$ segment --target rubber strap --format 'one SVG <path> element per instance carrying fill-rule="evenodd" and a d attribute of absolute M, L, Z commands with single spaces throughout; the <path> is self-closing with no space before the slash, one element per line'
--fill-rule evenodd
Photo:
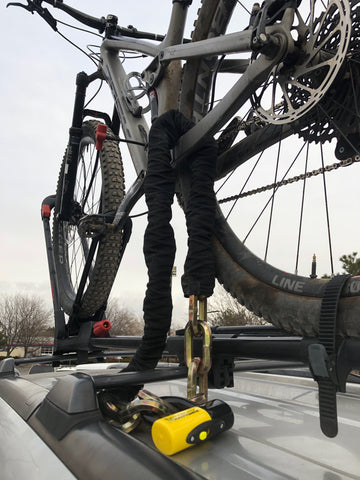
<path fill-rule="evenodd" d="M 327 376 L 320 376 L 316 378 L 319 389 L 319 406 L 320 422 L 321 428 L 324 434 L 329 437 L 336 437 L 338 430 L 336 394 L 338 390 L 335 377 L 336 369 L 336 323 L 339 301 L 341 292 L 345 283 L 351 275 L 336 275 L 327 284 L 321 306 L 319 326 L 319 341 L 324 347 L 329 360 Z"/>

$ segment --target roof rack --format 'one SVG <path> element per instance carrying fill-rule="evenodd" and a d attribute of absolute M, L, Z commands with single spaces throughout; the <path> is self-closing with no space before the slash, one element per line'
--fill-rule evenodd
<path fill-rule="evenodd" d="M 337 338 L 336 333 L 336 321 L 340 292 L 348 276 L 335 276 L 328 284 L 322 303 L 318 338 L 309 338 L 290 335 L 285 331 L 269 325 L 229 327 L 212 327 L 212 365 L 209 375 L 209 386 L 215 388 L 233 387 L 233 375 L 236 359 L 242 359 L 241 368 L 249 370 L 258 370 L 259 360 L 283 362 L 282 366 L 298 364 L 308 366 L 319 387 L 319 407 L 321 428 L 326 435 L 330 437 L 337 435 L 336 393 L 346 391 L 346 380 L 352 369 L 360 368 L 360 341 L 352 338 Z M 50 219 L 51 211 L 55 204 L 55 195 L 44 198 L 42 205 L 42 216 L 52 290 L 55 321 L 54 356 L 40 359 L 42 363 L 59 363 L 73 358 L 78 363 L 86 363 L 90 358 L 109 356 L 109 350 L 118 349 L 135 350 L 140 342 L 142 337 L 111 337 L 107 331 L 99 338 L 93 328 L 105 320 L 105 306 L 88 319 L 77 320 L 76 314 L 70 316 L 67 324 L 59 299 L 55 266 L 51 240 Z M 119 385 L 145 383 L 187 376 L 184 354 L 184 340 L 185 330 L 179 330 L 176 335 L 168 337 L 165 353 L 179 358 L 180 367 L 154 370 L 150 372 L 139 372 L 97 377 L 95 384 L 100 382 L 103 388 Z M 201 356 L 201 338 L 193 338 L 194 356 Z M 26 359 L 16 361 L 17 364 L 30 362 Z M 132 355 L 132 351 L 126 351 L 126 355 Z M 118 355 L 125 355 L 119 351 Z"/>

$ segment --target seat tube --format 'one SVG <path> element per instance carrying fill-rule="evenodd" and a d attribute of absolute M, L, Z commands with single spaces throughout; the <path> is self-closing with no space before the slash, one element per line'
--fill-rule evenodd
<path fill-rule="evenodd" d="M 158 110 L 160 115 L 169 110 L 178 108 L 178 93 L 180 88 L 181 76 L 181 64 L 180 60 L 174 60 L 167 67 L 163 78 L 160 84 L 157 88 L 158 100 Z M 168 31 L 162 46 L 167 47 L 173 45 L 182 43 L 183 39 L 184 31 L 188 8 L 191 3 L 192 2 L 188 0 L 173 1 L 173 6 Z"/>

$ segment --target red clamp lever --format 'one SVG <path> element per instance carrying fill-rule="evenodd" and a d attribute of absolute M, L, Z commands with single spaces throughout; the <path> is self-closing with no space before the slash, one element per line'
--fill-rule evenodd
<path fill-rule="evenodd" d="M 102 150 L 104 141 L 106 140 L 107 126 L 103 124 L 99 124 L 97 125 L 96 136 L 96 150 Z"/>
<path fill-rule="evenodd" d="M 55 207 L 55 195 L 50 195 L 43 200 L 41 207 L 41 213 L 42 219 L 50 219 L 51 214 L 51 210 Z"/>
<path fill-rule="evenodd" d="M 111 325 L 110 321 L 106 320 L 96 322 L 93 326 L 93 332 L 95 336 L 99 337 L 103 337 L 107 334 L 111 327 Z"/>
<path fill-rule="evenodd" d="M 50 218 L 51 214 L 51 207 L 49 205 L 45 204 L 43 204 L 41 210 L 41 214 L 42 218 Z"/>

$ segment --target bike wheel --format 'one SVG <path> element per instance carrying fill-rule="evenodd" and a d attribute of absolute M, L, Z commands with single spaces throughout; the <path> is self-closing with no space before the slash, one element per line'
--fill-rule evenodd
<path fill-rule="evenodd" d="M 81 226 L 81 222 L 89 215 L 99 216 L 116 210 L 124 195 L 124 183 L 122 161 L 116 138 L 109 129 L 102 150 L 97 154 L 95 147 L 95 139 L 98 122 L 94 121 L 88 121 L 83 124 L 79 154 L 77 175 L 72 207 L 72 215 L 70 221 L 63 221 L 58 218 L 64 174 L 67 158 L 65 154 L 58 181 L 53 229 L 53 240 L 54 256 L 58 281 L 61 306 L 68 315 L 73 313 L 74 303 L 85 264 L 89 254 L 92 240 Z M 106 229 L 100 234 L 98 243 L 92 261 L 82 297 L 76 313 L 80 318 L 86 318 L 92 315 L 106 303 L 120 263 L 122 243 L 122 232 Z"/>
<path fill-rule="evenodd" d="M 253 93 L 246 107 L 246 116 L 233 118 L 217 135 L 219 146 L 219 179 L 230 173 L 237 191 L 226 195 L 236 201 L 248 195 L 239 186 L 239 178 L 231 174 L 241 172 L 241 167 L 248 167 L 246 174 L 240 174 L 244 180 L 264 152 L 276 157 L 282 143 L 286 140 L 292 142 L 299 137 L 303 149 L 318 148 L 317 157 L 336 153 L 335 164 L 317 169 L 319 173 L 325 173 L 326 169 L 335 170 L 340 166 L 359 161 L 359 110 L 360 106 L 358 41 L 360 10 L 357 1 L 345 2 L 333 1 L 321 2 L 325 13 L 315 14 L 316 1 L 307 2 L 303 1 L 303 6 L 308 2 L 309 16 L 299 15 L 299 25 L 308 24 L 306 41 L 326 55 L 331 48 L 335 48 L 341 37 L 348 43 L 342 59 L 341 68 L 337 70 L 321 93 L 321 97 L 301 118 L 282 121 L 291 109 L 295 110 L 298 102 L 307 101 L 308 95 L 296 90 L 293 84 L 281 90 L 279 107 L 274 101 L 270 106 L 261 105 L 261 101 L 270 97 L 263 94 L 268 85 L 274 92 L 276 85 L 275 74 L 262 88 Z M 273 266 L 252 253 L 239 238 L 245 236 L 244 232 L 239 233 L 239 220 L 229 224 L 228 217 L 234 207 L 225 210 L 218 205 L 214 243 L 218 279 L 229 292 L 251 311 L 279 327 L 296 334 L 308 336 L 317 336 L 321 305 L 328 280 L 316 279 L 289 273 Z M 224 68 L 227 59 L 208 58 L 188 61 L 184 69 L 180 110 L 197 122 L 212 108 L 210 97 L 213 93 L 214 76 Z M 224 34 L 237 3 L 236 0 L 203 0 L 193 35 L 193 41 Z M 337 324 L 339 333 L 345 336 L 360 337 L 360 277 L 351 277 L 342 290 L 339 303 Z M 332 24 L 339 24 L 339 10 L 344 3 L 351 7 L 352 28 L 350 41 L 346 38 L 350 32 L 343 32 L 331 37 Z M 277 189 L 277 183 L 286 185 L 286 176 L 279 181 L 273 179 L 265 191 Z M 252 206 L 250 202 L 242 211 L 241 220 L 251 213 Z M 186 178 L 182 178 L 182 193 L 186 201 L 187 189 Z M 308 91 L 316 82 L 310 73 L 307 77 Z M 287 104 L 286 95 L 293 95 L 294 101 Z M 307 176 L 302 169 L 295 177 Z M 320 79 L 327 74 L 320 71 Z M 288 146 L 282 150 L 290 152 Z M 289 214 L 284 222 L 289 222 Z"/>

